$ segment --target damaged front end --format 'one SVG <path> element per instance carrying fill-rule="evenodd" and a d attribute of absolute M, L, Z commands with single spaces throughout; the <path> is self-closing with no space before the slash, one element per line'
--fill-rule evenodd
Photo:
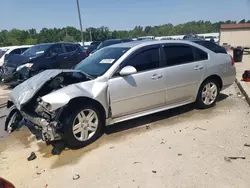
<path fill-rule="evenodd" d="M 8 102 L 8 108 L 14 107 L 17 112 L 22 115 L 24 121 L 23 122 L 30 130 L 34 134 L 37 136 L 40 134 L 42 139 L 48 143 L 52 141 L 61 140 L 62 136 L 61 132 L 62 124 L 60 121 L 61 116 L 68 103 L 71 99 L 68 95 L 63 92 L 56 92 L 69 87 L 68 92 L 74 92 L 75 91 L 70 89 L 71 86 L 77 88 L 75 84 L 84 82 L 92 80 L 87 75 L 79 71 L 69 70 L 47 70 L 31 78 L 14 88 L 11 94 L 11 101 Z M 11 130 L 11 123 L 14 125 L 15 122 L 7 122 L 6 125 L 6 130 Z M 49 100 L 53 99 L 53 106 Z M 9 116 L 14 114 L 10 111 Z M 8 117 L 5 119 L 12 119 L 12 117 Z M 50 98 L 45 98 L 50 94 Z"/>

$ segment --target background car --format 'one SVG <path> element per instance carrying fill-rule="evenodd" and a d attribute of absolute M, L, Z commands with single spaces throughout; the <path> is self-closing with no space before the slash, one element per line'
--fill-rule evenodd
<path fill-rule="evenodd" d="M 93 52 L 89 54 L 92 54 L 96 52 L 96 51 L 108 46 L 112 45 L 126 42 L 130 42 L 134 40 L 132 39 L 111 39 L 104 41 L 100 43 L 98 47 L 97 46 L 96 50 L 92 51 Z"/>
<path fill-rule="evenodd" d="M 72 43 L 60 42 L 62 43 L 49 43 L 39 44 L 34 46 L 30 48 L 20 55 L 14 55 L 7 58 L 3 65 L 2 72 L 3 72 L 2 76 L 2 80 L 6 83 L 13 82 L 13 81 L 18 83 L 23 81 L 40 72 L 47 69 L 69 69 L 73 67 L 81 61 L 87 57 L 82 51 L 78 44 Z"/>
<path fill-rule="evenodd" d="M 21 46 L 14 46 L 4 47 L 0 49 L 0 68 L 3 64 L 6 56 L 13 54 L 21 54 L 33 45 L 23 45 Z"/>
<path fill-rule="evenodd" d="M 88 55 L 98 47 L 95 45 L 83 45 L 85 46 L 81 46 L 82 51 L 87 55 L 85 56 L 90 56 Z"/>
<path fill-rule="evenodd" d="M 203 40 L 204 38 L 205 37 L 201 37 L 195 34 L 191 34 L 189 35 L 185 35 L 183 38 L 183 40 L 185 40 L 198 39 Z"/>
<path fill-rule="evenodd" d="M 102 41 L 93 41 L 93 43 L 92 41 L 90 45 L 92 45 L 99 46 Z"/>

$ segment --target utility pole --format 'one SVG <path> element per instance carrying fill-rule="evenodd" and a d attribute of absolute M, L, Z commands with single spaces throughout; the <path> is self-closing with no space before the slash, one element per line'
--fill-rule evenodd
<path fill-rule="evenodd" d="M 92 36 L 91 27 L 90 29 L 90 34 L 89 32 L 90 36 L 90 41 L 92 41 Z"/>
<path fill-rule="evenodd" d="M 77 5 L 79 20 L 81 32 L 82 44 L 83 45 L 84 44 L 84 40 L 83 33 L 82 25 L 81 16 L 79 4 L 79 0 L 75 0 L 77 1 Z"/>

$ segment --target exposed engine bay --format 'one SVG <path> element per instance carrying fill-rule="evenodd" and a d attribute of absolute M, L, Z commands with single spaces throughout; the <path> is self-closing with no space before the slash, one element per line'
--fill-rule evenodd
<path fill-rule="evenodd" d="M 37 82 L 42 85 L 39 88 L 29 87 L 29 83 L 31 79 L 33 79 L 33 83 L 35 79 L 33 77 L 19 85 L 13 91 L 11 95 L 12 100 L 8 102 L 8 108 L 12 108 L 8 116 L 18 116 L 20 122 L 20 114 L 23 118 L 23 122 L 30 130 L 34 134 L 34 129 L 36 129 L 35 132 L 39 134 L 44 141 L 49 142 L 61 139 L 60 131 L 62 124 L 60 121 L 60 116 L 65 107 L 65 106 L 52 111 L 51 104 L 50 104 L 42 100 L 42 97 L 61 89 L 74 84 L 84 82 L 91 80 L 89 76 L 81 72 L 72 71 L 66 72 L 62 71 L 54 77 L 47 79 L 47 81 L 41 80 L 40 83 L 38 77 L 40 75 L 41 79 L 44 79 L 44 76 L 47 76 L 46 73 L 42 73 L 37 76 Z M 7 117 L 8 121 L 6 121 L 5 128 L 8 132 L 12 132 L 18 126 L 16 121 L 11 122 L 12 117 Z M 15 95 L 21 92 L 24 93 L 29 91 L 34 93 L 34 96 L 25 95 L 29 96 L 28 100 L 21 95 Z M 24 101 L 26 99 L 25 103 L 17 103 L 20 101 Z M 57 96 L 58 100 L 60 100 L 60 95 Z M 20 91 L 14 91 L 18 89 Z M 18 109 L 18 104 L 20 105 Z M 42 81 L 45 83 L 41 83 Z M 18 118 L 14 118 L 15 120 Z"/>

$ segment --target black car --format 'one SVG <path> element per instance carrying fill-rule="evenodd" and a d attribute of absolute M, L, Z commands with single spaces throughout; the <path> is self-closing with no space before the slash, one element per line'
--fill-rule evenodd
<path fill-rule="evenodd" d="M 102 41 L 95 41 L 91 42 L 91 44 L 89 45 L 99 46 Z"/>
<path fill-rule="evenodd" d="M 225 48 L 219 45 L 212 41 L 201 40 L 197 39 L 192 39 L 194 40 L 189 40 L 200 45 L 216 53 L 224 53 L 226 54 L 227 52 Z"/>
<path fill-rule="evenodd" d="M 105 41 L 104 41 L 100 43 L 100 45 L 95 49 L 97 50 L 92 51 L 91 55 L 92 54 L 96 51 L 108 46 L 112 45 L 126 42 L 130 42 L 134 40 L 132 39 L 110 39 Z"/>
<path fill-rule="evenodd" d="M 87 55 L 85 56 L 90 56 L 88 55 L 98 47 L 95 45 L 83 45 L 85 46 L 81 46 L 82 51 Z"/>
<path fill-rule="evenodd" d="M 48 43 L 40 44 L 33 46 L 20 55 L 12 55 L 7 58 L 4 63 L 2 69 L 2 81 L 6 83 L 18 82 L 19 83 L 33 76 L 34 75 L 47 69 L 69 69 L 73 67 L 81 61 L 86 58 L 85 54 L 78 45 L 74 43 L 61 42 L 59 43 Z"/>

